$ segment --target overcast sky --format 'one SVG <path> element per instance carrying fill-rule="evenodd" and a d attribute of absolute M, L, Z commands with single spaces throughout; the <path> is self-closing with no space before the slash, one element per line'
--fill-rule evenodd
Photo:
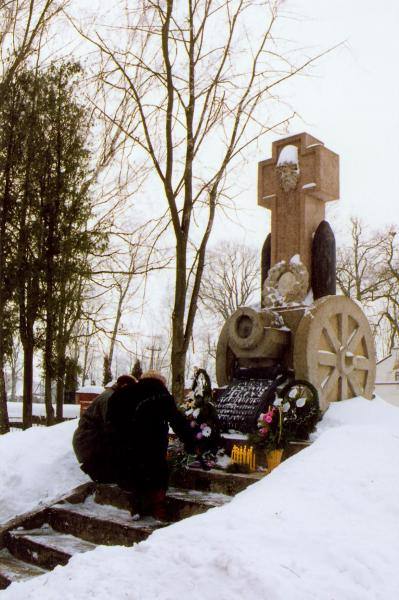
<path fill-rule="evenodd" d="M 399 169 L 399 34 L 399 0 L 344 0 L 286 0 L 283 7 L 289 18 L 285 19 L 281 35 L 297 43 L 309 57 L 342 42 L 342 46 L 317 62 L 307 76 L 293 79 L 284 91 L 285 98 L 303 118 L 291 124 L 290 134 L 305 131 L 324 142 L 327 147 L 340 155 L 341 197 L 340 202 L 328 204 L 328 213 L 339 242 L 344 239 L 343 233 L 351 215 L 360 217 L 373 228 L 381 228 L 392 223 L 399 227 L 398 195 L 395 176 Z M 257 206 L 257 162 L 271 156 L 271 142 L 278 136 L 273 135 L 263 141 L 246 168 L 238 172 L 239 181 L 247 187 L 236 201 L 240 211 L 236 217 L 237 224 L 226 223 L 226 216 L 217 220 L 210 244 L 229 238 L 247 242 L 260 249 L 269 229 L 268 211 Z M 160 287 L 159 294 L 151 294 L 158 307 L 150 324 L 154 332 L 160 332 L 165 325 L 165 311 L 160 310 L 159 298 L 163 297 L 163 304 L 167 304 L 165 287 Z M 85 6 L 92 11 L 96 0 L 76 0 L 80 9 Z M 114 5 L 110 0 L 102 0 L 100 12 L 112 10 Z M 143 334 L 143 323 L 139 328 Z"/>
<path fill-rule="evenodd" d="M 286 22 L 287 37 L 296 40 L 310 55 L 344 41 L 342 46 L 318 62 L 307 77 L 295 78 L 286 91 L 287 97 L 305 121 L 295 120 L 290 129 L 292 134 L 304 130 L 324 142 L 326 146 L 340 155 L 341 197 L 340 202 L 329 206 L 329 213 L 334 223 L 338 239 L 351 214 L 359 216 L 373 228 L 379 228 L 392 223 L 399 225 L 398 193 L 396 183 L 396 175 L 399 169 L 399 0 L 333 0 L 286 0 L 283 7 L 293 15 Z M 242 201 L 253 213 L 247 221 L 249 232 L 248 239 L 261 240 L 267 232 L 268 224 L 265 210 L 256 208 L 256 169 L 254 164 L 251 178 L 255 182 Z M 257 161 L 268 158 L 271 151 L 270 140 L 263 142 Z M 224 235 L 220 228 L 215 237 Z"/>
<path fill-rule="evenodd" d="M 392 223 L 399 225 L 398 201 L 395 182 L 390 179 L 399 169 L 399 0 L 282 0 L 283 26 L 279 31 L 309 56 L 313 56 L 342 42 L 342 46 L 318 61 L 305 76 L 295 77 L 282 91 L 286 99 L 301 116 L 303 120 L 295 119 L 290 128 L 291 133 L 306 131 L 322 141 L 326 146 L 340 155 L 341 198 L 339 203 L 328 205 L 328 213 L 335 226 L 338 239 L 351 215 L 361 217 L 373 228 L 380 228 Z M 272 141 L 279 136 L 273 135 L 264 140 L 245 173 L 240 174 L 247 189 L 238 200 L 238 207 L 245 210 L 237 218 L 242 227 L 229 225 L 228 231 L 230 236 L 259 245 L 267 234 L 269 227 L 268 211 L 256 207 L 257 161 L 270 157 Z M 110 0 L 102 0 L 97 6 L 107 22 L 114 5 Z M 213 242 L 226 238 L 226 222 L 219 221 L 213 235 Z M 77 0 L 75 6 L 92 12 L 97 0 Z"/>

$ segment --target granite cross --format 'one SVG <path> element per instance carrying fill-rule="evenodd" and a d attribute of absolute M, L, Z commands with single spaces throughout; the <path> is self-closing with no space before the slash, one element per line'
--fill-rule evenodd
<path fill-rule="evenodd" d="M 302 133 L 273 142 L 272 158 L 258 163 L 258 204 L 271 210 L 271 267 L 283 260 L 288 261 L 298 254 L 311 275 L 311 257 L 312 237 L 318 226 L 325 219 L 325 202 L 339 199 L 339 156 L 325 147 L 323 143 L 306 133 Z"/>

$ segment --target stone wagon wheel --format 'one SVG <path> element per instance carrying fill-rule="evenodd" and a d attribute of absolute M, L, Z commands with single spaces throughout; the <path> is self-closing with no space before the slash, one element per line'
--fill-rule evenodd
<path fill-rule="evenodd" d="M 318 391 L 321 410 L 325 410 L 330 402 L 347 399 L 359 395 L 371 399 L 374 388 L 375 376 L 375 352 L 373 336 L 367 319 L 360 307 L 352 300 L 343 296 L 327 296 L 316 301 L 315 305 L 307 311 L 300 323 L 295 335 L 294 352 L 294 362 L 295 376 L 310 381 Z"/>

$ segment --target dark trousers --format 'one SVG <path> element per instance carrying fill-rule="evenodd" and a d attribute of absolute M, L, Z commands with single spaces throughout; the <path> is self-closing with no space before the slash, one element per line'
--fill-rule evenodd
<path fill-rule="evenodd" d="M 162 489 L 152 490 L 147 490 L 137 489 L 132 491 L 131 500 L 131 513 L 133 514 L 137 513 L 141 516 L 151 516 L 160 520 L 167 520 L 166 494 L 166 490 Z"/>

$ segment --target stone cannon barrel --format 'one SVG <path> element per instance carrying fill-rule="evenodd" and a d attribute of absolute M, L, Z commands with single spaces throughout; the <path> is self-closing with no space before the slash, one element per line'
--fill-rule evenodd
<path fill-rule="evenodd" d="M 229 384 L 235 377 L 255 369 L 261 373 L 263 369 L 267 371 L 279 362 L 283 362 L 283 358 L 290 345 L 291 332 L 285 325 L 283 320 L 277 312 L 268 309 L 256 310 L 250 307 L 241 307 L 226 321 L 219 338 L 216 359 L 216 370 L 218 385 L 223 386 Z"/>
<path fill-rule="evenodd" d="M 321 407 L 324 411 L 332 401 L 337 401 L 359 395 L 372 398 L 375 378 L 375 353 L 373 336 L 367 318 L 357 303 L 347 297 L 331 295 L 319 299 L 311 305 L 284 306 L 257 310 L 251 307 L 240 307 L 224 324 L 219 337 L 216 359 L 216 373 L 219 386 L 227 386 L 238 380 L 270 379 L 272 369 L 292 370 L 296 379 L 308 380 L 317 390 Z"/>

